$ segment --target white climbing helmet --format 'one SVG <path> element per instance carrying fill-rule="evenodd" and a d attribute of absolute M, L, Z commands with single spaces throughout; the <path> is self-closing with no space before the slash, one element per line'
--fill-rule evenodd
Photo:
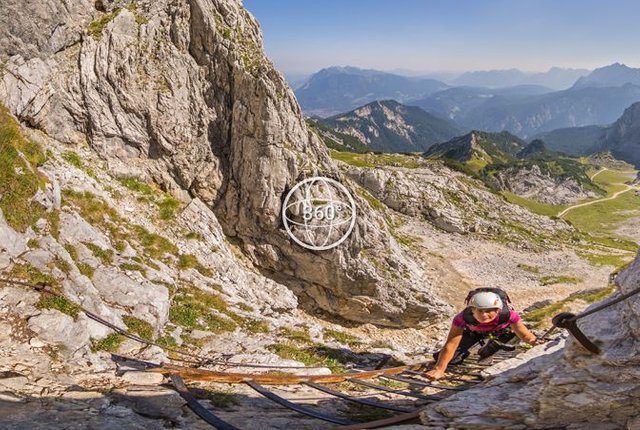
<path fill-rule="evenodd" d="M 496 308 L 501 309 L 503 305 L 502 301 L 498 295 L 498 294 L 491 292 L 480 292 L 473 295 L 469 302 L 469 305 L 475 308 L 484 309 Z"/>

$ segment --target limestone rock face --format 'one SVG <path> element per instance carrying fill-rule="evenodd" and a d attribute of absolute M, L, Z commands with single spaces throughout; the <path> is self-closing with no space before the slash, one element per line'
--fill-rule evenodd
<path fill-rule="evenodd" d="M 640 346 L 640 295 L 636 295 L 622 302 L 579 320 L 578 325 L 587 336 L 598 343 L 602 351 L 599 355 L 589 353 L 571 337 L 554 344 L 537 346 L 520 358 L 510 362 L 511 368 L 500 374 L 485 386 L 472 389 L 429 407 L 422 414 L 422 421 L 430 427 L 489 429 L 494 428 L 548 428 L 558 426 L 573 429 L 597 428 L 625 429 L 638 428 L 638 411 L 640 407 L 640 390 L 637 383 L 640 369 L 639 352 Z M 621 294 L 640 287 L 640 256 L 616 279 Z"/>
<path fill-rule="evenodd" d="M 571 230 L 570 226 L 563 222 L 534 214 L 518 206 L 507 203 L 503 198 L 491 192 L 479 181 L 475 181 L 460 173 L 438 163 L 433 163 L 414 168 L 380 166 L 374 169 L 356 167 L 342 164 L 340 168 L 373 196 L 389 207 L 408 216 L 426 219 L 439 229 L 452 233 L 488 232 L 501 229 L 505 222 L 521 223 L 530 226 L 535 230 L 552 234 L 558 232 Z"/>
<path fill-rule="evenodd" d="M 254 263 L 272 278 L 287 285 L 297 294 L 302 304 L 352 320 L 392 326 L 415 325 L 442 313 L 447 307 L 431 293 L 430 282 L 422 270 L 397 246 L 378 215 L 371 212 L 362 199 L 357 198 L 357 223 L 349 239 L 336 249 L 319 253 L 306 250 L 293 242 L 285 232 L 280 217 L 282 200 L 290 188 L 306 177 L 321 175 L 340 180 L 349 188 L 353 186 L 335 167 L 320 140 L 307 129 L 293 93 L 263 53 L 260 29 L 254 18 L 236 0 L 134 1 L 67 2 L 51 0 L 45 2 L 5 0 L 1 29 L 0 61 L 4 61 L 0 84 L 0 99 L 21 121 L 64 143 L 89 146 L 107 163 L 111 175 L 152 180 L 179 198 L 199 197 L 214 212 L 226 235 L 237 239 Z M 396 272 L 395 279 L 370 260 L 375 257 Z M 368 259 L 360 251 L 366 248 Z"/>
<path fill-rule="evenodd" d="M 555 178 L 548 174 L 543 173 L 537 165 L 533 165 L 530 169 L 522 168 L 514 168 L 506 169 L 497 173 L 493 179 L 497 188 L 503 190 L 507 190 L 524 197 L 536 200 L 545 203 L 554 205 L 569 204 L 589 198 L 596 198 L 600 196 L 593 191 L 587 190 L 582 186 L 573 178 Z"/>

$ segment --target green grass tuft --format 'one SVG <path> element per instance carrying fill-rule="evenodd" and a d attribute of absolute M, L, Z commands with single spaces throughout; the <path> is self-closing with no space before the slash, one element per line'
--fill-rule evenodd
<path fill-rule="evenodd" d="M 129 331 L 134 333 L 146 340 L 151 341 L 153 338 L 154 331 L 153 326 L 149 323 L 140 319 L 131 316 L 125 315 L 122 319 Z"/>
<path fill-rule="evenodd" d="M 249 320 L 244 326 L 247 331 L 254 334 L 264 333 L 268 333 L 269 331 L 269 327 L 267 323 L 263 321 L 257 320 Z"/>
<path fill-rule="evenodd" d="M 121 178 L 117 180 L 128 189 L 141 194 L 149 196 L 153 196 L 155 194 L 155 190 L 149 185 L 135 178 Z"/>
<path fill-rule="evenodd" d="M 120 266 L 121 269 L 125 271 L 136 271 L 140 272 L 143 276 L 146 276 L 146 270 L 143 266 L 133 263 L 122 263 Z"/>
<path fill-rule="evenodd" d="M 394 350 L 393 346 L 387 342 L 380 341 L 376 341 L 371 344 L 370 345 L 371 348 L 377 348 Z"/>
<path fill-rule="evenodd" d="M 144 248 L 145 252 L 152 258 L 157 259 L 161 259 L 166 254 L 177 254 L 178 250 L 177 246 L 163 236 L 150 232 L 145 228 L 135 224 L 132 228 L 136 238 Z"/>
<path fill-rule="evenodd" d="M 141 195 L 143 201 L 150 201 L 158 207 L 159 215 L 162 220 L 168 220 L 173 219 L 181 206 L 180 202 L 169 194 L 162 191 L 154 187 L 135 178 L 122 178 L 118 181 L 125 187 Z"/>
<path fill-rule="evenodd" d="M 581 294 L 576 294 L 545 307 L 531 311 L 523 315 L 523 319 L 536 323 L 536 325 L 540 325 L 544 320 L 549 319 L 563 310 L 568 303 L 580 300 L 590 303 L 601 300 L 613 293 L 615 290 L 615 286 L 611 285 L 612 286 L 593 292 L 589 292 Z"/>
<path fill-rule="evenodd" d="M 246 312 L 254 312 L 255 310 L 253 307 L 245 303 L 238 303 L 236 306 L 242 310 Z"/>
<path fill-rule="evenodd" d="M 79 169 L 83 169 L 84 165 L 81 158 L 76 152 L 72 151 L 66 151 L 62 153 L 62 158 L 68 162 L 70 164 L 75 167 Z"/>
<path fill-rule="evenodd" d="M 186 328 L 208 330 L 217 333 L 232 331 L 237 328 L 237 323 L 241 323 L 245 320 L 238 315 L 229 310 L 225 301 L 219 296 L 215 294 L 205 292 L 194 287 L 187 287 L 179 290 L 175 295 L 170 309 L 169 316 L 171 322 L 178 325 Z M 212 309 L 222 313 L 225 317 L 214 314 Z"/>
<path fill-rule="evenodd" d="M 541 284 L 545 286 L 547 285 L 551 285 L 563 283 L 576 284 L 582 282 L 582 279 L 575 277 L 562 275 L 560 276 L 544 276 L 540 278 Z"/>
<path fill-rule="evenodd" d="M 372 209 L 376 210 L 381 211 L 385 208 L 385 205 L 372 195 L 369 192 L 369 191 L 357 185 L 356 190 L 357 194 L 364 198 L 368 202 Z"/>
<path fill-rule="evenodd" d="M 209 277 L 213 275 L 212 271 L 202 265 L 199 261 L 196 256 L 189 254 L 184 254 L 179 256 L 178 263 L 177 265 L 180 270 L 186 270 L 192 268 L 196 269 L 200 273 L 204 276 Z"/>
<path fill-rule="evenodd" d="M 78 262 L 76 265 L 80 273 L 90 279 L 92 278 L 95 272 L 95 269 L 91 266 L 89 264 Z"/>
<path fill-rule="evenodd" d="M 59 296 L 55 296 L 44 294 L 36 305 L 37 309 L 55 309 L 72 317 L 76 319 L 80 311 L 80 307 L 66 298 Z"/>
<path fill-rule="evenodd" d="M 39 145 L 23 137 L 18 124 L 4 106 L 0 105 L 0 208 L 9 226 L 18 231 L 23 233 L 39 219 L 45 215 L 45 208 L 37 202 L 31 201 L 35 194 L 43 185 L 44 180 L 41 174 L 37 172 L 36 168 L 44 163 L 46 159 L 45 155 Z"/>
<path fill-rule="evenodd" d="M 95 20 L 91 22 L 87 28 L 88 34 L 97 40 L 100 40 L 104 29 L 119 13 L 121 9 L 115 9 L 113 12 L 104 14 Z"/>
<path fill-rule="evenodd" d="M 350 346 L 355 346 L 363 344 L 358 338 L 352 335 L 342 332 L 330 329 L 326 329 L 324 332 L 325 336 L 333 339 L 341 343 L 346 344 Z"/>
<path fill-rule="evenodd" d="M 203 241 L 204 239 L 203 235 L 199 233 L 191 231 L 187 233 L 186 232 L 185 237 L 186 239 L 191 240 Z"/>
<path fill-rule="evenodd" d="M 159 337 L 156 341 L 156 343 L 161 347 L 167 349 L 176 349 L 178 346 L 176 341 L 172 336 L 168 335 L 166 335 Z"/>
<path fill-rule="evenodd" d="M 278 333 L 279 335 L 295 341 L 310 343 L 312 342 L 310 335 L 307 328 L 299 329 L 281 328 Z"/>
<path fill-rule="evenodd" d="M 239 399 L 237 395 L 233 393 L 221 392 L 210 392 L 208 399 L 214 408 L 221 409 L 229 409 L 240 404 Z"/>
<path fill-rule="evenodd" d="M 349 402 L 345 403 L 345 409 L 342 411 L 345 417 L 353 421 L 362 422 L 374 421 L 389 418 L 393 416 L 393 412 L 387 410 L 365 405 Z"/>
<path fill-rule="evenodd" d="M 78 253 L 76 247 L 71 244 L 65 244 L 64 247 L 65 249 L 68 253 L 73 261 L 76 262 L 78 261 Z"/>
<path fill-rule="evenodd" d="M 284 344 L 272 344 L 266 349 L 285 359 L 289 359 L 299 361 L 308 366 L 321 366 L 328 367 L 334 373 L 345 373 L 344 363 L 349 361 L 338 355 L 325 348 L 318 346 L 307 347 L 303 349 L 296 346 Z"/>
<path fill-rule="evenodd" d="M 176 199 L 170 196 L 165 196 L 165 198 L 155 204 L 159 207 L 160 218 L 163 220 L 168 220 L 174 218 L 177 212 L 181 208 L 181 203 Z"/>
<path fill-rule="evenodd" d="M 518 268 L 525 271 L 536 274 L 539 274 L 541 270 L 540 267 L 536 266 L 533 266 L 521 263 L 517 265 Z"/>
<path fill-rule="evenodd" d="M 23 264 L 19 263 L 13 266 L 9 273 L 10 277 L 16 278 L 27 281 L 34 284 L 41 284 L 56 287 L 59 285 L 59 281 L 51 275 L 44 273 L 35 267 L 28 263 Z"/>
<path fill-rule="evenodd" d="M 104 351 L 111 352 L 116 352 L 119 348 L 125 339 L 123 335 L 117 333 L 113 333 L 100 340 L 91 339 L 91 348 L 92 352 Z"/>
<path fill-rule="evenodd" d="M 77 192 L 69 189 L 65 189 L 62 194 L 65 202 L 73 203 L 78 209 L 82 217 L 88 222 L 93 225 L 108 227 L 104 217 L 107 217 L 113 222 L 119 222 L 121 219 L 115 210 L 106 203 L 90 192 Z"/>
<path fill-rule="evenodd" d="M 110 265 L 113 260 L 113 251 L 109 249 L 104 249 L 92 243 L 83 243 L 93 254 L 96 258 L 100 259 L 102 263 L 106 266 Z"/>
<path fill-rule="evenodd" d="M 72 269 L 71 264 L 70 264 L 66 261 L 65 260 L 58 257 L 56 257 L 54 262 L 55 266 L 63 272 L 67 274 L 69 274 L 70 273 Z"/>

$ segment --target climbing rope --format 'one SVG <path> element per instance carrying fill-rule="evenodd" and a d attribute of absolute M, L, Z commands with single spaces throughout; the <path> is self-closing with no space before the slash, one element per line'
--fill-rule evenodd
<path fill-rule="evenodd" d="M 70 302 L 86 315 L 89 318 L 109 328 L 115 332 L 129 339 L 148 346 L 156 346 L 167 352 L 178 354 L 190 358 L 174 358 L 174 360 L 195 364 L 199 367 L 206 365 L 217 365 L 231 367 L 266 368 L 269 369 L 314 369 L 325 368 L 322 366 L 296 366 L 274 365 L 251 363 L 238 363 L 214 359 L 189 352 L 165 346 L 143 338 L 113 324 L 96 314 L 88 310 L 55 291 L 49 286 L 43 283 L 35 284 L 23 281 L 4 278 L 0 278 L 0 282 L 16 285 L 28 287 L 40 292 L 64 299 Z"/>
<path fill-rule="evenodd" d="M 583 312 L 570 318 L 570 319 L 574 321 L 592 314 L 600 311 L 606 308 L 618 303 L 631 297 L 636 294 L 640 293 L 640 287 L 637 288 L 614 299 L 608 302 L 598 306 L 592 309 Z"/>
<path fill-rule="evenodd" d="M 552 318 L 552 327 L 546 332 L 544 336 L 548 336 L 556 327 L 561 328 L 566 328 L 574 337 L 578 342 L 588 350 L 596 354 L 600 353 L 600 348 L 587 337 L 577 326 L 577 320 L 600 311 L 640 293 L 640 286 L 610 301 L 587 311 L 582 312 L 576 315 L 569 312 L 563 312 L 557 315 Z"/>

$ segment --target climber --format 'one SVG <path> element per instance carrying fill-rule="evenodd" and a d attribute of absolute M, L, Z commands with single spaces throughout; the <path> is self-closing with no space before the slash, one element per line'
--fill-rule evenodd
<path fill-rule="evenodd" d="M 513 350 L 513 346 L 505 345 L 517 335 L 523 341 L 532 345 L 542 343 L 523 323 L 518 313 L 509 307 L 510 300 L 506 292 L 498 288 L 479 288 L 469 292 L 465 300 L 466 308 L 454 317 L 446 342 L 442 350 L 435 353 L 434 357 L 437 361 L 434 367 L 423 375 L 430 379 L 439 379 L 443 377 L 448 365 L 461 364 L 469 354 L 469 349 L 478 342 L 485 345 L 478 350 L 479 359 L 486 359 L 500 349 Z M 485 344 L 484 340 L 490 336 L 494 338 Z"/>

